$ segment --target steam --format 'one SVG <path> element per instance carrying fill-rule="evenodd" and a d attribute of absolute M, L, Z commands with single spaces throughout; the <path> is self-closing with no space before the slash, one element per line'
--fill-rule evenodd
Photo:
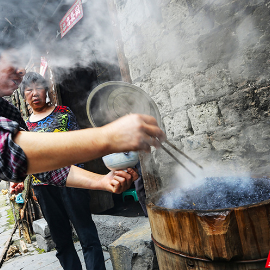
<path fill-rule="evenodd" d="M 84 17 L 61 39 L 59 32 L 59 23 L 74 2 L 75 1 L 33 1 L 35 0 L 19 1 L 12 0 L 1 4 L 1 8 L 0 12 L 1 18 L 0 22 L 1 30 L 8 24 L 12 25 L 22 30 L 29 39 L 32 46 L 25 43 L 21 51 L 29 56 L 36 57 L 35 62 L 42 56 L 45 56 L 49 62 L 49 66 L 60 68 L 63 74 L 69 70 L 77 67 L 94 68 L 96 63 L 103 63 L 105 66 L 118 64 L 117 61 L 115 46 L 111 25 L 110 16 L 107 9 L 106 1 L 82 1 L 83 5 Z M 61 81 L 61 73 L 56 77 Z"/>
<path fill-rule="evenodd" d="M 143 25 L 147 20 L 156 19 L 157 25 L 155 30 L 160 33 L 160 40 L 157 40 L 158 54 L 158 59 L 169 59 L 176 61 L 181 70 L 185 73 L 194 67 L 198 71 L 202 71 L 199 66 L 212 66 L 217 63 L 215 57 L 223 57 L 229 60 L 229 68 L 234 76 L 240 75 L 243 70 L 241 69 L 242 63 L 237 63 L 237 55 L 242 55 L 244 62 L 246 48 L 257 46 L 261 35 L 257 24 L 243 6 L 234 11 L 234 16 L 228 6 L 233 4 L 228 0 L 204 0 L 198 7 L 178 4 L 174 3 L 179 12 L 175 12 L 170 19 L 176 21 L 175 25 L 182 26 L 177 32 L 168 28 L 164 32 L 164 25 L 160 23 L 165 15 L 160 12 L 162 7 L 156 0 L 140 1 L 140 5 L 133 5 L 137 10 L 136 16 L 129 16 L 126 12 L 121 13 L 121 7 L 119 7 L 119 20 L 124 23 L 126 19 L 131 28 L 125 27 L 121 30 L 124 43 L 132 38 L 134 42 L 130 41 L 124 49 L 127 55 L 135 50 L 139 53 L 146 53 L 143 39 L 134 29 Z M 61 39 L 59 33 L 59 22 L 74 2 L 74 0 L 62 1 L 36 1 L 32 0 L 22 1 L 11 0 L 1 4 L 2 9 L 0 15 L 14 25 L 21 28 L 31 38 L 35 44 L 40 43 L 36 48 L 38 54 L 48 57 L 50 66 L 61 67 L 65 69 L 71 69 L 78 66 L 87 67 L 93 66 L 95 62 L 118 65 L 115 49 L 115 44 L 110 17 L 107 7 L 106 1 L 83 1 L 84 17 Z M 219 33 L 218 26 L 230 19 L 238 23 L 229 25 L 230 31 Z M 226 11 L 230 10 L 230 17 L 221 22 L 217 16 L 222 13 L 222 8 Z M 119 1 L 118 5 L 129 6 L 125 8 L 132 10 L 132 1 Z M 208 46 L 214 39 L 220 42 L 213 48 Z M 207 12 L 219 8 L 220 12 L 215 13 Z M 258 5 L 264 1 L 254 1 L 253 6 Z M 166 32 L 170 33 L 167 39 L 163 37 Z M 180 18 L 185 18 L 180 24 Z M 145 46 L 151 49 L 155 46 Z"/>
<path fill-rule="evenodd" d="M 53 50 L 51 50 L 52 56 L 49 55 L 51 66 L 58 66 L 66 68 L 73 68 L 77 66 L 84 67 L 94 67 L 94 64 L 99 62 L 112 65 L 117 64 L 117 60 L 115 48 L 115 44 L 109 15 L 106 9 L 106 2 L 102 1 L 88 1 L 83 5 L 84 11 L 84 17 L 63 37 L 60 42 L 60 36 L 57 36 L 57 40 L 55 45 L 52 45 Z M 46 29 L 47 25 L 45 25 Z"/>
<path fill-rule="evenodd" d="M 191 162 L 186 162 L 185 165 L 195 176 L 195 177 L 191 175 L 188 171 L 184 170 L 181 166 L 175 166 L 175 172 L 173 178 L 173 182 L 180 188 L 184 191 L 188 190 L 192 188 L 196 188 L 205 184 L 206 178 L 213 177 L 240 177 L 247 178 L 251 176 L 247 171 L 242 168 L 242 171 L 233 170 L 235 166 L 230 167 L 227 165 L 223 165 L 220 163 L 211 162 L 211 164 L 204 165 L 202 170 Z"/>
<path fill-rule="evenodd" d="M 188 172 L 185 172 L 181 167 L 176 167 L 175 173 L 173 179 L 174 187 L 162 191 L 163 193 L 156 205 L 168 208 L 184 209 L 211 210 L 236 207 L 260 202 L 269 199 L 270 195 L 270 181 L 267 177 L 257 178 L 252 178 L 249 173 L 238 171 L 231 171 L 228 167 L 218 164 L 214 164 L 201 170 L 195 167 L 192 168 L 193 165 L 189 163 L 185 165 L 197 176 L 195 177 L 191 176 Z"/>

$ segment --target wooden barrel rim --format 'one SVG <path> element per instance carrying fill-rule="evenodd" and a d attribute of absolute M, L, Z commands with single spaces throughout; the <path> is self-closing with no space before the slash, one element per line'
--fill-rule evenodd
<path fill-rule="evenodd" d="M 225 261 L 214 261 L 212 260 L 199 257 L 190 256 L 174 249 L 167 247 L 164 245 L 160 243 L 155 239 L 154 238 L 152 234 L 151 233 L 151 237 L 155 245 L 164 250 L 168 252 L 185 258 L 190 259 L 207 262 L 224 263 Z M 247 260 L 233 261 L 227 261 L 229 263 L 253 263 L 265 261 L 268 259 L 266 258 L 262 258 L 260 259 Z"/>

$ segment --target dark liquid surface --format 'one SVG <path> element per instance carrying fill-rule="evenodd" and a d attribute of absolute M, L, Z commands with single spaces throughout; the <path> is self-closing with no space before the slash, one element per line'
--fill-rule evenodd
<path fill-rule="evenodd" d="M 209 177 L 204 179 L 203 184 L 197 187 L 191 188 L 187 190 L 175 189 L 168 193 L 161 196 L 156 205 L 163 207 L 175 209 L 200 210 L 211 210 L 225 208 L 231 208 L 256 203 L 270 199 L 270 179 L 266 178 L 254 179 L 255 178 L 223 177 Z"/>

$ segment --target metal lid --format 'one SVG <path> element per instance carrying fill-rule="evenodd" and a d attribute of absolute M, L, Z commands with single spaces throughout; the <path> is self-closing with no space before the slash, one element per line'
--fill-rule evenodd
<path fill-rule="evenodd" d="M 127 114 L 134 113 L 144 114 L 151 115 L 156 118 L 159 126 L 161 125 L 161 120 L 159 112 L 157 107 L 155 103 L 148 94 L 138 87 L 128 83 L 119 81 L 110 81 L 100 85 L 93 89 L 89 96 L 87 100 L 86 109 L 89 121 L 93 127 L 100 127 L 113 121 Z"/>

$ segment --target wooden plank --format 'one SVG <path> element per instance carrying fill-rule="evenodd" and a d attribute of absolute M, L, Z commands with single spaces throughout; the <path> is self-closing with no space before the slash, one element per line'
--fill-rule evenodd
<path fill-rule="evenodd" d="M 24 253 L 28 252 L 28 250 L 24 241 L 22 240 L 20 240 L 20 244 L 22 252 Z"/>
<path fill-rule="evenodd" d="M 12 237 L 16 230 L 18 225 L 18 220 L 15 224 L 11 234 L 6 243 L 1 255 L 0 260 L 0 267 L 2 266 L 3 260 L 7 252 L 12 239 Z"/>
<path fill-rule="evenodd" d="M 21 229 L 22 229 L 23 235 L 28 244 L 31 244 L 31 238 L 30 236 L 27 222 L 24 220 L 22 220 L 22 224 Z"/>

